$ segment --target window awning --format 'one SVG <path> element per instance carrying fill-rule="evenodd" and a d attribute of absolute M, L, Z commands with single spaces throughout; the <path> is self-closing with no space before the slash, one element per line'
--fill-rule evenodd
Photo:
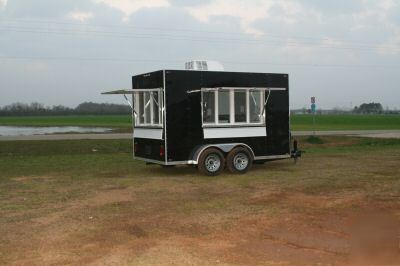
<path fill-rule="evenodd" d="M 163 88 L 143 88 L 141 89 L 131 89 L 127 90 L 125 89 L 112 91 L 106 92 L 101 93 L 101 94 L 106 95 L 119 95 L 134 94 L 136 92 L 147 91 L 145 92 L 158 91 L 162 89 Z"/>
<path fill-rule="evenodd" d="M 202 88 L 199 90 L 191 90 L 187 91 L 188 94 L 193 93 L 204 91 L 209 91 L 226 90 L 256 90 L 261 91 L 259 90 L 266 91 L 285 91 L 288 89 L 284 88 L 279 88 L 255 87 L 215 87 L 213 88 Z"/>
<path fill-rule="evenodd" d="M 114 90 L 116 91 L 112 91 L 100 93 L 103 95 L 122 95 L 131 94 L 135 92 L 132 90 Z"/>

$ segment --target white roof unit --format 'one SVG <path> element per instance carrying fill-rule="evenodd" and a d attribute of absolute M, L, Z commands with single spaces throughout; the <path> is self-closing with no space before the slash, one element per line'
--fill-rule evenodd
<path fill-rule="evenodd" d="M 223 65 L 219 62 L 215 61 L 197 60 L 193 60 L 185 63 L 185 70 L 189 70 L 206 71 L 224 71 L 224 69 Z"/>

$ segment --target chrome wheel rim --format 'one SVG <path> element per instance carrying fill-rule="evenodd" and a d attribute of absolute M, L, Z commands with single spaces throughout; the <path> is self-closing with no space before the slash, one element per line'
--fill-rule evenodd
<path fill-rule="evenodd" d="M 249 160 L 247 155 L 243 153 L 239 153 L 234 156 L 233 162 L 235 169 L 241 171 L 246 169 L 249 163 Z"/>
<path fill-rule="evenodd" d="M 208 171 L 213 173 L 218 171 L 220 169 L 221 165 L 221 160 L 218 155 L 214 154 L 211 154 L 207 156 L 205 160 L 205 164 L 206 168 Z"/>

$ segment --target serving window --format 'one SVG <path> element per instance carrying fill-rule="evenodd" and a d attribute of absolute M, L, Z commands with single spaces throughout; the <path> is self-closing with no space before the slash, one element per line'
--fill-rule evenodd
<path fill-rule="evenodd" d="M 134 108 L 136 116 L 135 117 L 135 126 L 146 127 L 162 127 L 163 123 L 163 117 L 162 112 L 163 108 L 162 89 L 149 89 L 147 90 L 143 90 L 134 92 Z"/>
<path fill-rule="evenodd" d="M 217 88 L 213 89 L 203 89 L 201 93 L 202 97 L 203 126 L 232 126 L 261 125 L 265 124 L 264 106 L 265 96 L 265 90 L 260 89 L 238 88 Z"/>

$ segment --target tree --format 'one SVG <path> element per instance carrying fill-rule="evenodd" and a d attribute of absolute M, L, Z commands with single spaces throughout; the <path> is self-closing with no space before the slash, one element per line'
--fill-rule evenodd
<path fill-rule="evenodd" d="M 383 108 L 381 104 L 379 103 L 364 103 L 359 106 L 360 107 L 355 107 L 354 110 L 355 113 L 370 114 L 378 114 L 383 113 Z"/>

